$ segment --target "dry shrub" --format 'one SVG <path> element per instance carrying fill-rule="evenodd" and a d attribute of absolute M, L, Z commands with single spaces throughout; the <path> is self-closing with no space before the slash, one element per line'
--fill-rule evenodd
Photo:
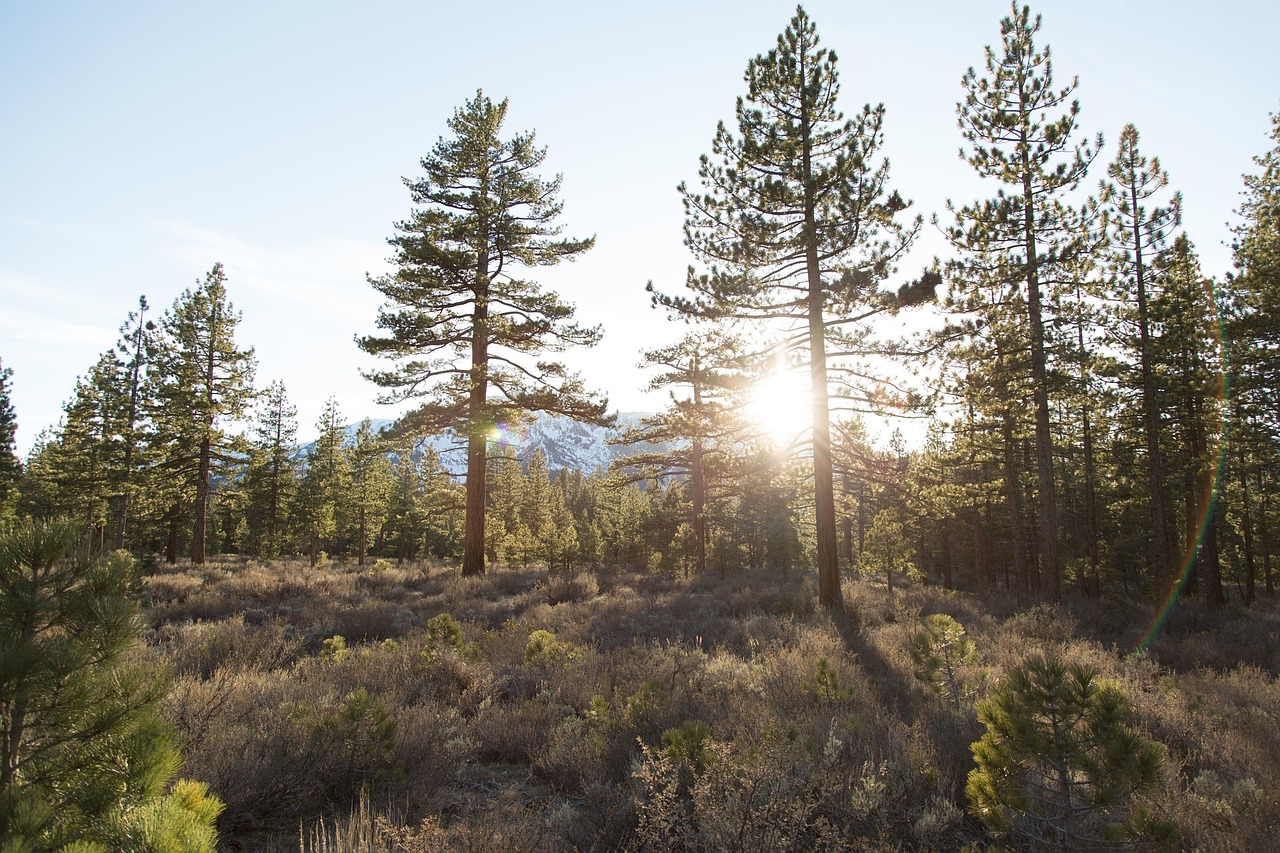
<path fill-rule="evenodd" d="M 165 625 L 151 633 L 149 640 L 163 652 L 170 666 L 178 676 L 187 675 L 203 679 L 210 678 L 216 671 L 224 669 L 233 672 L 267 672 L 288 667 L 302 651 L 303 640 L 290 625 L 276 620 L 258 625 L 247 625 L 242 613 L 219 622 L 203 622 Z"/>
<path fill-rule="evenodd" d="M 480 708 L 467 727 L 468 736 L 475 741 L 477 757 L 482 760 L 513 764 L 529 764 L 533 756 L 542 751 L 560 722 L 572 716 L 573 710 L 569 707 L 532 699 L 519 704 L 492 703 Z"/>
<path fill-rule="evenodd" d="M 742 851 L 896 849 L 905 837 L 924 835 L 931 841 L 946 839 L 958 847 L 961 814 L 937 791 L 935 779 L 913 764 L 912 755 L 901 746 L 886 753 L 869 752 L 834 721 L 819 741 L 811 744 L 778 731 L 766 731 L 761 737 L 708 744 L 703 769 L 694 768 L 662 751 L 645 748 L 633 771 L 637 816 L 636 850 L 738 850 Z"/>
<path fill-rule="evenodd" d="M 1175 618 L 1147 655 L 1119 656 L 1113 635 L 1095 637 L 1095 604 L 1021 610 L 1011 598 L 911 587 L 900 591 L 890 612 L 882 589 L 855 580 L 844 585 L 852 616 L 835 619 L 815 610 L 809 572 L 782 584 L 776 574 L 752 571 L 679 580 L 626 572 L 566 576 L 499 568 L 475 578 L 405 566 L 371 572 L 290 562 L 262 566 L 228 561 L 200 571 L 185 567 L 153 573 L 144 583 L 154 625 L 147 659 L 178 673 L 165 710 L 186 742 L 187 775 L 210 783 L 228 805 L 223 838 L 246 849 L 298 850 L 298 821 L 309 827 L 323 814 L 331 843 L 337 827 L 366 826 L 362 850 L 669 849 L 682 837 L 698 849 L 955 849 L 982 838 L 957 807 L 980 727 L 966 703 L 957 709 L 924 694 L 913 676 L 908 643 L 916 614 L 946 613 L 963 623 L 993 682 L 1032 651 L 1056 651 L 1122 682 L 1135 707 L 1142 732 L 1169 745 L 1169 778 L 1150 803 L 1155 812 L 1180 817 L 1187 847 L 1209 850 L 1265 848 L 1280 817 L 1280 700 L 1275 679 L 1278 619 L 1270 606 L 1218 615 L 1193 608 Z M 395 743 L 371 786 L 372 802 L 401 804 L 344 818 L 360 787 L 334 765 L 335 743 L 315 734 L 316 723 L 363 687 L 395 723 Z M 662 805 L 660 773 L 648 788 L 630 773 L 652 762 L 663 733 L 689 720 L 705 720 L 723 756 Z M 427 650 L 426 623 L 443 612 L 461 621 L 464 647 Z M 574 659 L 526 661 L 530 632 L 543 629 L 578 650 Z M 345 635 L 350 650 L 341 660 L 318 657 L 321 639 Z"/>

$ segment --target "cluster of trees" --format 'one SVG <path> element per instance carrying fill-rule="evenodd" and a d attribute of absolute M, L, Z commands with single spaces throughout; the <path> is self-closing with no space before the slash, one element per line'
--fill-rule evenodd
<path fill-rule="evenodd" d="M 1181 223 L 1183 201 L 1130 124 L 1111 148 L 1081 135 L 1074 82 L 1056 83 L 1037 17 L 1015 3 L 982 67 L 964 73 L 957 110 L 964 159 L 993 189 L 989 196 L 951 203 L 935 223 L 953 247 L 949 260 L 889 288 L 923 221 L 891 186 L 882 147 L 884 106 L 866 106 L 850 119 L 839 112 L 837 63 L 801 7 L 772 50 L 749 61 L 734 130 L 722 123 L 699 170 L 700 191 L 682 185 L 686 242 L 696 260 L 680 294 L 649 287 L 655 305 L 691 325 L 684 340 L 644 353 L 672 403 L 620 438 L 646 447 L 611 472 L 547 472 L 544 459 L 521 470 L 491 442 L 495 424 L 544 411 L 605 424 L 607 403 L 548 355 L 597 342 L 601 330 L 573 323 L 574 308 L 526 277 L 530 271 L 578 257 L 594 240 L 560 237 L 558 182 L 537 176 L 546 155 L 529 133 L 502 138 L 506 107 L 479 94 L 459 109 L 409 188 L 416 208 L 391 239 L 395 271 L 369 281 L 387 300 L 362 348 L 392 363 L 368 376 L 393 400 L 426 400 L 388 435 L 346 434 L 333 401 L 318 424 L 321 437 L 304 459 L 295 451 L 296 418 L 279 383 L 258 394 L 259 412 L 247 436 L 231 437 L 225 425 L 244 416 L 252 398 L 253 352 L 234 345 L 235 322 L 219 266 L 153 324 L 144 299 L 122 328 L 120 343 L 81 379 L 60 427 L 37 442 L 13 498 L 17 465 L 0 457 L 0 500 L 24 515 L 69 514 L 115 545 L 175 552 L 187 534 L 196 563 L 208 549 L 311 554 L 461 555 L 464 574 L 483 571 L 487 559 L 557 564 L 621 562 L 693 570 L 814 560 L 823 604 L 840 608 L 839 570 L 856 566 L 894 578 L 929 573 L 947 586 L 1004 587 L 1029 600 L 1123 588 L 1146 591 L 1159 601 L 1194 590 L 1219 603 L 1234 582 L 1246 602 L 1273 585 L 1279 421 L 1275 408 L 1280 295 L 1280 116 L 1273 117 L 1275 146 L 1247 177 L 1233 245 L 1237 271 L 1221 280 L 1207 276 Z M 745 412 L 750 387 L 768 370 L 794 376 L 812 391 L 809 438 L 794 448 L 771 448 Z M 928 442 L 917 451 L 870 446 L 858 416 L 895 407 L 932 415 Z M 462 487 L 415 441 L 450 428 L 468 444 Z M 885 338 L 883 318 L 924 302 L 936 305 L 936 329 L 912 341 Z M 929 380 L 910 391 L 890 379 L 901 366 L 922 367 Z M 0 438 L 12 444 L 12 410 L 0 404 Z"/>

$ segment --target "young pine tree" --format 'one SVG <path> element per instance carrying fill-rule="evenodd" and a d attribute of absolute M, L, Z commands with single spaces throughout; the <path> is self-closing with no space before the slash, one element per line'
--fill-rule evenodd
<path fill-rule="evenodd" d="M 1100 680 L 1092 668 L 1034 655 L 1009 673 L 988 699 L 978 703 L 978 716 L 988 732 L 971 746 L 977 766 L 968 776 L 966 791 L 973 813 L 999 835 L 1010 831 L 1048 850 L 1093 850 L 1110 846 L 1107 841 L 1124 837 L 1131 795 L 1154 787 L 1161 779 L 1164 752 L 1161 746 L 1140 736 L 1126 725 L 1130 707 L 1118 683 Z"/>
<path fill-rule="evenodd" d="M 26 522 L 0 529 L 0 661 L 0 844 L 7 850 L 160 850 L 213 851 L 216 843 L 214 821 L 223 806 L 201 783 L 172 781 L 182 760 L 159 710 L 165 687 L 150 671 L 126 661 L 142 627 L 137 610 L 137 582 L 131 557 L 118 550 L 108 557 L 87 547 L 79 524 L 72 522 Z"/>
<path fill-rule="evenodd" d="M 394 360 L 394 369 L 367 373 L 368 378 L 386 390 L 385 402 L 427 397 L 431 400 L 401 422 L 400 433 L 431 434 L 451 427 L 467 440 L 466 513 L 462 573 L 469 576 L 485 571 L 485 512 L 488 441 L 494 425 L 507 413 L 546 411 L 604 424 L 607 401 L 587 392 L 578 377 L 542 355 L 599 342 L 600 330 L 572 323 L 574 308 L 520 273 L 573 259 L 593 246 L 594 239 L 558 239 L 560 177 L 546 182 L 536 174 L 546 158 L 531 133 L 501 138 L 508 102 L 494 103 L 479 92 L 448 120 L 453 137 L 440 139 L 422 163 L 424 178 L 405 181 L 418 208 L 388 241 L 394 247 L 396 272 L 368 280 L 387 300 L 375 322 L 386 333 L 358 339 L 362 350 Z"/>

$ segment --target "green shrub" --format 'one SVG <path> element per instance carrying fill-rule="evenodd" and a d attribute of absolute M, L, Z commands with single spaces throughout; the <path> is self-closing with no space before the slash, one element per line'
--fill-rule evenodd
<path fill-rule="evenodd" d="M 824 655 L 818 657 L 815 663 L 814 678 L 814 689 L 819 698 L 825 701 L 836 702 L 843 701 L 853 698 L 854 692 L 852 687 L 842 687 L 839 673 L 831 664 L 828 658 Z"/>
<path fill-rule="evenodd" d="M 624 709 L 624 720 L 632 729 L 640 731 L 650 726 L 658 715 L 666 706 L 668 699 L 668 691 L 664 683 L 647 678 L 636 692 L 627 697 Z"/>
<path fill-rule="evenodd" d="M 685 720 L 679 727 L 665 730 L 662 735 L 663 753 L 667 759 L 676 764 L 686 766 L 696 772 L 703 770 L 711 756 L 709 749 L 711 729 L 709 725 L 701 720 Z"/>
<path fill-rule="evenodd" d="M 427 650 L 431 652 L 438 652 L 446 648 L 461 650 L 463 646 L 463 637 L 461 628 L 458 622 L 448 613 L 442 613 L 428 620 L 426 627 L 426 640 Z"/>
<path fill-rule="evenodd" d="M 542 629 L 531 632 L 524 654 L 525 663 L 532 665 L 557 666 L 579 657 L 579 652 L 573 644 L 559 640 L 550 632 Z"/>
<path fill-rule="evenodd" d="M 343 635 L 336 635 L 323 641 L 321 655 L 326 658 L 331 660 L 336 663 L 344 660 L 350 655 L 350 650 Z"/>
<path fill-rule="evenodd" d="M 1010 672 L 988 699 L 978 704 L 978 718 L 988 729 L 971 747 L 977 766 L 968 776 L 966 791 L 973 813 L 998 836 L 1011 832 L 1044 847 L 1063 850 L 1091 849 L 1159 825 L 1144 811 L 1135 811 L 1136 821 L 1127 820 L 1130 795 L 1156 787 L 1162 775 L 1163 747 L 1141 736 L 1125 725 L 1131 709 L 1118 683 L 1098 679 L 1094 669 L 1035 655 Z"/>

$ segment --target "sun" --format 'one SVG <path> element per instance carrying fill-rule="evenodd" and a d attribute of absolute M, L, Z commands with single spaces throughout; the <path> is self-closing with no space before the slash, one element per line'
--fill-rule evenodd
<path fill-rule="evenodd" d="M 770 372 L 756 381 L 750 391 L 747 412 L 751 420 L 759 425 L 776 446 L 786 446 L 796 442 L 811 424 L 811 405 L 808 376 L 793 372 Z"/>

